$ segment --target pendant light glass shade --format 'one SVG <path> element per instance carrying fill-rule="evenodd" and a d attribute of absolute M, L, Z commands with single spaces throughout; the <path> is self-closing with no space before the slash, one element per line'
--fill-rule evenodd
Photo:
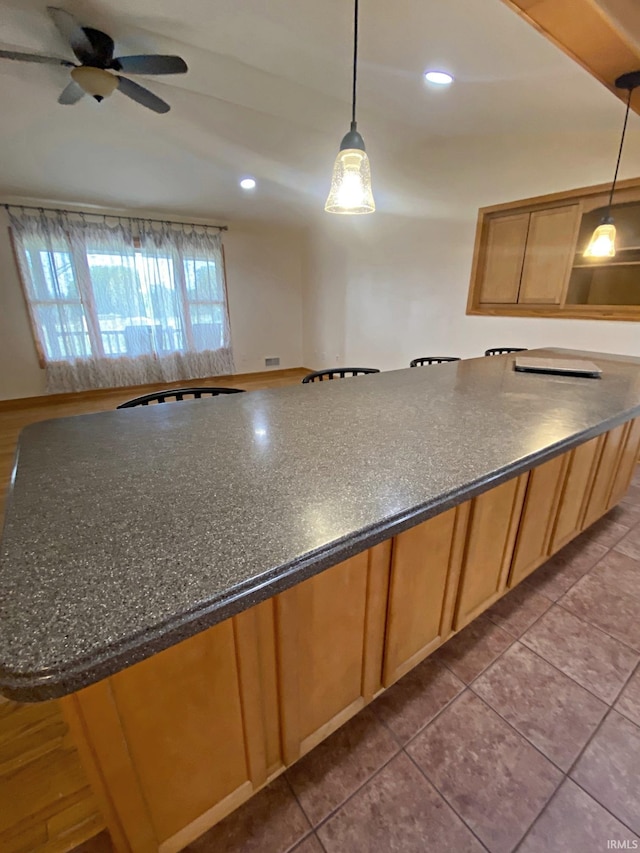
<path fill-rule="evenodd" d="M 615 87 L 628 90 L 627 104 L 614 175 L 605 215 L 594 231 L 583 256 L 588 259 L 607 258 L 616 257 L 616 229 L 611 215 L 611 211 L 625 139 L 629 114 L 633 92 L 640 84 L 640 70 L 622 75 L 615 80 Z"/>
<path fill-rule="evenodd" d="M 584 253 L 584 258 L 598 258 L 615 257 L 616 253 L 615 241 L 616 235 L 616 228 L 612 221 L 602 223 L 596 228 Z"/>
<path fill-rule="evenodd" d="M 354 2 L 354 40 L 352 90 L 352 110 L 350 131 L 343 137 L 334 165 L 329 194 L 324 208 L 326 212 L 338 214 L 363 214 L 375 212 L 375 204 L 372 193 L 370 164 L 362 137 L 357 130 L 356 111 L 358 36 L 358 0 Z"/>
<path fill-rule="evenodd" d="M 366 151 L 358 149 L 346 149 L 338 152 L 334 165 L 330 191 L 325 206 L 325 211 L 338 214 L 362 214 L 375 212 L 375 204 L 372 193 L 370 164 Z"/>

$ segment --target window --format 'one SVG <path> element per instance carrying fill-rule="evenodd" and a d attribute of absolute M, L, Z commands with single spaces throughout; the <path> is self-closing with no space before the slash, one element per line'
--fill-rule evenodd
<path fill-rule="evenodd" d="M 218 233 L 179 230 L 167 224 L 158 230 L 150 223 L 126 220 L 126 224 L 88 223 L 82 218 L 34 216 L 23 214 L 21 218 L 11 216 L 17 254 L 37 344 L 45 367 L 56 366 L 56 375 L 85 367 L 98 377 L 98 385 L 135 384 L 173 379 L 189 379 L 231 372 L 230 337 L 221 242 Z M 116 373 L 123 373 L 122 381 L 117 381 Z"/>

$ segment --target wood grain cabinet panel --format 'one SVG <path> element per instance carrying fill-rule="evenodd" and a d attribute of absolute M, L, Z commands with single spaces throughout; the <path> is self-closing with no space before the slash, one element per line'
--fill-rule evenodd
<path fill-rule="evenodd" d="M 473 499 L 471 505 L 466 544 L 454 618 L 454 629 L 459 630 L 503 594 L 505 590 L 521 513 L 528 476 L 526 474 L 508 481 Z"/>
<path fill-rule="evenodd" d="M 114 700 L 122 721 L 124 735 L 159 839 L 166 840 L 249 780 L 249 773 L 245 752 L 241 702 L 232 623 L 228 621 L 161 653 L 162 665 L 153 657 L 119 673 L 111 679 Z"/>
<path fill-rule="evenodd" d="M 375 562 L 375 547 L 324 571 L 277 596 L 276 601 L 281 720 L 285 760 L 288 765 L 308 751 L 358 711 L 370 698 L 366 687 L 367 659 L 369 651 L 368 637 L 376 635 L 382 638 L 384 632 L 389 564 Z M 381 640 L 376 653 L 379 669 L 382 664 Z M 378 593 L 382 586 L 384 597 Z"/>
<path fill-rule="evenodd" d="M 520 522 L 509 579 L 509 588 L 516 585 L 547 559 L 550 552 L 550 546 L 554 523 L 560 499 L 565 474 L 569 461 L 569 454 L 565 454 L 549 461 L 535 468 L 530 472 L 522 515 Z"/>
<path fill-rule="evenodd" d="M 638 459 L 640 447 L 640 418 L 636 418 L 629 426 L 625 443 L 614 478 L 610 497 L 608 501 L 607 509 L 613 508 L 624 496 L 629 488 Z"/>
<path fill-rule="evenodd" d="M 609 508 L 612 491 L 622 456 L 630 425 L 628 422 L 609 431 L 605 436 L 588 500 L 582 525 L 582 529 L 588 527 L 601 517 Z"/>
<path fill-rule="evenodd" d="M 182 848 L 246 799 L 267 780 L 264 696 L 258 647 L 259 631 L 255 608 L 221 623 L 68 698 L 62 700 L 118 851 L 171 853 Z"/>
<path fill-rule="evenodd" d="M 576 204 L 532 212 L 531 214 L 526 249 L 518 300 L 519 304 L 560 304 L 570 273 L 575 250 L 580 217 L 580 206 Z"/>
<path fill-rule="evenodd" d="M 529 224 L 529 213 L 493 218 L 488 224 L 486 240 L 484 269 L 480 286 L 479 303 L 517 303 Z"/>
<path fill-rule="evenodd" d="M 383 681 L 385 688 L 397 680 L 445 640 L 451 629 L 452 608 L 447 605 L 447 589 L 457 586 L 465 534 L 468 503 L 460 507 L 452 509 L 400 534 L 394 541 L 389 591 L 387 626 Z"/>
<path fill-rule="evenodd" d="M 583 529 L 582 524 L 586 504 L 596 469 L 604 436 L 600 436 L 582 444 L 570 451 L 567 469 L 562 488 L 558 510 L 555 520 L 550 547 L 550 553 L 555 553 L 576 536 Z"/>

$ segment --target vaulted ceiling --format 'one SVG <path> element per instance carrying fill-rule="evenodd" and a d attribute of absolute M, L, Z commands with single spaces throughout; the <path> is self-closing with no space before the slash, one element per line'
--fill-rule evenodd
<path fill-rule="evenodd" d="M 84 23 L 112 34 L 120 53 L 164 52 L 182 54 L 190 68 L 188 75 L 170 78 L 137 78 L 173 106 L 167 116 L 152 113 L 116 93 L 100 105 L 87 97 L 73 107 L 61 107 L 55 100 L 69 78 L 65 68 L 0 61 L 0 194 L 198 215 L 300 222 L 318 208 L 326 194 L 332 161 L 349 119 L 352 4 L 343 0 L 56 0 Z M 607 90 L 499 0 L 362 0 L 359 125 L 372 155 L 398 158 L 419 144 L 456 137 L 497 134 L 611 130 L 620 124 L 620 105 Z M 0 45 L 66 57 L 70 54 L 45 12 L 46 0 L 0 0 Z M 425 86 L 421 72 L 430 67 L 451 69 L 457 81 L 448 91 Z M 246 174 L 255 176 L 259 187 L 248 196 L 237 183 Z"/>

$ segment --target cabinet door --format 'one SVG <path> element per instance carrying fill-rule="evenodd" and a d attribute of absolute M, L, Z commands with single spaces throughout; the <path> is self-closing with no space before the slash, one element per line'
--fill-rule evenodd
<path fill-rule="evenodd" d="M 261 635 L 254 608 L 221 623 L 62 700 L 62 704 L 84 758 L 89 776 L 100 801 L 117 849 L 154 853 L 160 849 L 179 850 L 239 805 L 267 781 L 265 722 L 277 709 L 266 709 L 259 686 L 266 679 L 275 681 L 275 672 L 263 672 L 258 652 Z"/>
<path fill-rule="evenodd" d="M 640 418 L 636 418 L 632 423 L 629 428 L 625 445 L 614 480 L 611 494 L 608 504 L 608 508 L 615 506 L 624 496 L 630 484 L 638 459 L 638 454 L 640 442 Z"/>
<path fill-rule="evenodd" d="M 276 596 L 276 636 L 283 751 L 286 765 L 292 763 L 315 746 L 363 707 L 380 684 L 389 571 L 390 543 L 386 542 L 330 568 Z M 377 683 L 371 687 L 366 683 L 377 674 Z"/>
<path fill-rule="evenodd" d="M 530 472 L 523 512 L 519 528 L 509 580 L 509 587 L 515 586 L 545 561 L 550 552 L 550 542 L 564 478 L 570 454 L 565 454 L 539 466 Z"/>
<path fill-rule="evenodd" d="M 560 304 L 565 286 L 569 276 L 575 252 L 580 213 L 580 206 L 576 204 L 556 208 L 534 211 L 531 216 L 518 301 L 521 304 Z"/>
<path fill-rule="evenodd" d="M 528 474 L 510 480 L 473 499 L 471 507 L 467 538 L 455 611 L 454 628 L 458 630 L 471 621 L 504 593 L 510 566 L 524 498 Z"/>
<path fill-rule="evenodd" d="M 569 464 L 563 487 L 550 546 L 550 553 L 555 553 L 581 532 L 585 506 L 595 472 L 598 458 L 605 436 L 599 436 L 577 447 L 570 452 Z"/>
<path fill-rule="evenodd" d="M 453 595 L 448 596 L 448 590 L 454 594 L 458 579 L 469 505 L 465 504 L 441 514 L 398 535 L 394 540 L 389 595 L 383 681 L 385 688 L 407 672 L 447 638 L 451 628 Z"/>
<path fill-rule="evenodd" d="M 529 213 L 492 218 L 488 221 L 483 274 L 479 296 L 479 303 L 502 303 L 513 304 L 517 303 L 529 223 Z"/>
<path fill-rule="evenodd" d="M 606 434 L 588 502 L 584 520 L 582 525 L 583 529 L 589 526 L 601 517 L 609 508 L 612 491 L 622 456 L 630 425 L 626 423 L 611 430 Z"/>

